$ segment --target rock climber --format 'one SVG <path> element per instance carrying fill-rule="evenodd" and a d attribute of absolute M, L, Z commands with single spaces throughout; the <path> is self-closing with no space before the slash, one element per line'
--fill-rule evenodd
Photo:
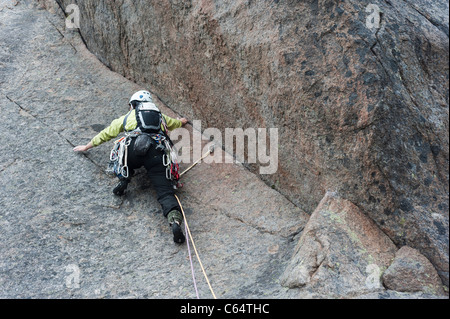
<path fill-rule="evenodd" d="M 175 196 L 173 183 L 167 176 L 167 159 L 163 158 L 167 155 L 164 146 L 168 144 L 161 143 L 161 140 L 169 139 L 168 132 L 186 125 L 188 121 L 187 118 L 175 119 L 161 113 L 154 103 L 150 92 L 144 90 L 134 93 L 129 102 L 130 109 L 129 113 L 113 121 L 107 128 L 103 130 L 86 145 L 76 146 L 73 150 L 77 152 L 85 152 L 90 149 L 117 137 L 122 132 L 133 132 L 127 146 L 126 159 L 129 172 L 128 176 L 119 176 L 119 182 L 112 192 L 119 196 L 123 195 L 136 168 L 145 167 L 149 178 L 157 194 L 157 198 L 162 208 L 163 215 L 167 218 L 176 243 L 184 243 L 185 239 L 181 226 L 183 219 L 181 209 Z"/>

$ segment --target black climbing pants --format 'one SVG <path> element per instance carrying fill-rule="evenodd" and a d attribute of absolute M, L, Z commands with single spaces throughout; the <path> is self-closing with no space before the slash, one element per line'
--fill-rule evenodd
<path fill-rule="evenodd" d="M 166 218 L 170 211 L 175 210 L 182 212 L 175 197 L 174 189 L 171 181 L 166 178 L 166 168 L 163 164 L 163 152 L 156 149 L 155 145 L 152 145 L 145 156 L 136 156 L 134 149 L 134 145 L 137 138 L 133 138 L 129 147 L 128 148 L 128 166 L 131 172 L 135 169 L 145 167 L 149 178 L 157 194 L 157 199 L 161 206 L 164 215 Z"/>

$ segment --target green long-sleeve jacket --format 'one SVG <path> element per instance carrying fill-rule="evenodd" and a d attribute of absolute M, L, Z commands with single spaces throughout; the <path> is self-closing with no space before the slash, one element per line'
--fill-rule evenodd
<path fill-rule="evenodd" d="M 108 127 L 103 130 L 96 136 L 91 140 L 92 145 L 95 147 L 100 145 L 112 139 L 117 137 L 120 133 L 124 131 L 123 123 L 125 118 L 128 115 L 124 115 L 119 118 L 114 120 Z M 181 127 L 183 123 L 179 120 L 175 119 L 163 114 L 165 120 L 167 125 L 167 129 L 170 131 Z M 132 110 L 129 114 L 125 127 L 128 132 L 137 128 L 137 123 L 136 119 L 135 110 Z"/>

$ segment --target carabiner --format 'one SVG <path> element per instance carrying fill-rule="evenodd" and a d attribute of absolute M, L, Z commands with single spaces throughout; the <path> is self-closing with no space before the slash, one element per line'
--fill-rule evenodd
<path fill-rule="evenodd" d="M 128 135 L 124 143 L 126 147 L 130 146 L 132 140 L 133 139 L 129 136 Z"/>
<path fill-rule="evenodd" d="M 123 166 L 121 170 L 121 174 L 124 178 L 128 178 L 129 176 L 129 171 L 128 166 Z"/>
<path fill-rule="evenodd" d="M 169 166 L 171 161 L 170 160 L 169 156 L 166 154 L 164 154 L 163 157 L 163 164 L 166 168 L 167 167 Z"/>
<path fill-rule="evenodd" d="M 172 180 L 172 178 L 171 169 L 168 167 L 166 167 L 166 179 L 171 180 Z"/>

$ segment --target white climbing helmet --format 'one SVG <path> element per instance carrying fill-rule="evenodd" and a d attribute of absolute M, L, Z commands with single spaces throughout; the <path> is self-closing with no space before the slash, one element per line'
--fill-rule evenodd
<path fill-rule="evenodd" d="M 131 104 L 134 101 L 144 102 L 148 102 L 153 103 L 153 100 L 150 92 L 143 90 L 135 93 L 131 98 L 129 103 Z"/>

